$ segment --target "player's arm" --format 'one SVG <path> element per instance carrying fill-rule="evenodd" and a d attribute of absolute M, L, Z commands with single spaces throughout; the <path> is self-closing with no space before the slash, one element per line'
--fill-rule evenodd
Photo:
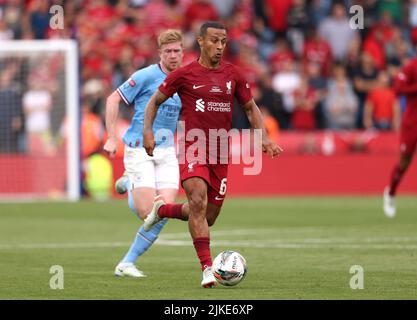
<path fill-rule="evenodd" d="M 152 129 L 153 125 L 159 106 L 168 99 L 168 96 L 164 95 L 161 91 L 157 90 L 152 96 L 148 102 L 145 111 L 144 117 L 143 140 L 143 146 L 149 156 L 153 156 L 153 152 L 155 145 L 154 137 Z"/>
<path fill-rule="evenodd" d="M 398 73 L 394 80 L 394 88 L 398 95 L 399 94 L 405 95 L 412 94 L 417 94 L 417 82 L 409 80 L 412 78 L 412 72 L 413 65 L 411 64 L 407 64 L 403 69 L 403 70 Z"/>
<path fill-rule="evenodd" d="M 369 100 L 366 100 L 364 109 L 363 122 L 365 128 L 368 129 L 372 128 L 373 124 L 372 118 L 373 110 L 373 106 L 372 102 L 368 99 Z"/>
<path fill-rule="evenodd" d="M 272 157 L 279 155 L 283 150 L 283 149 L 270 139 L 266 131 L 264 124 L 262 115 L 258 107 L 252 98 L 251 100 L 244 104 L 243 108 L 250 123 L 252 128 L 261 130 L 262 136 L 262 145 L 263 151 Z"/>
<path fill-rule="evenodd" d="M 121 101 L 121 98 L 118 92 L 114 91 L 106 100 L 105 120 L 106 128 L 108 136 L 106 143 L 104 145 L 103 150 L 109 153 L 112 158 L 115 154 L 117 149 L 117 128 L 116 130 L 118 116 L 119 112 L 119 105 Z"/>
<path fill-rule="evenodd" d="M 393 130 L 398 131 L 399 131 L 401 123 L 401 110 L 400 105 L 398 100 L 396 100 L 394 106 L 393 113 L 393 117 L 392 126 Z"/>

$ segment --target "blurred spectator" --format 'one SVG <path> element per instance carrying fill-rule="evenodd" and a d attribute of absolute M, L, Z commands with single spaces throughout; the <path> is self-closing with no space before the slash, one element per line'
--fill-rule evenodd
<path fill-rule="evenodd" d="M 361 62 L 359 68 L 355 72 L 353 79 L 354 87 L 359 100 L 359 107 L 357 115 L 357 122 L 356 124 L 357 128 L 363 128 L 363 115 L 364 105 L 369 91 L 375 88 L 376 84 L 376 80 L 378 75 L 378 71 L 375 65 L 373 58 L 367 53 L 363 53 L 361 57 Z"/>
<path fill-rule="evenodd" d="M 390 86 L 390 81 L 387 72 L 380 72 L 378 76 L 376 87 L 370 91 L 366 101 L 364 113 L 364 125 L 366 129 L 374 128 L 380 130 L 390 130 L 392 129 L 396 131 L 399 129 L 400 125 L 401 114 L 398 100 L 394 91 Z"/>
<path fill-rule="evenodd" d="M 49 12 L 50 6 L 48 1 L 38 0 L 34 0 L 32 3 L 32 11 L 30 17 L 30 21 L 32 29 L 35 39 L 41 39 L 45 38 L 46 32 L 49 27 L 49 24 L 51 16 Z"/>
<path fill-rule="evenodd" d="M 318 25 L 322 20 L 328 16 L 331 10 L 332 0 L 312 0 L 311 2 L 310 0 L 309 13 L 310 19 L 312 26 L 318 26 Z"/>
<path fill-rule="evenodd" d="M 9 27 L 3 19 L 0 19 L 0 41 L 3 40 L 12 40 L 14 37 L 14 33 L 12 29 L 10 28 Z"/>
<path fill-rule="evenodd" d="M 332 16 L 327 18 L 320 22 L 319 27 L 319 32 L 321 36 L 329 42 L 334 57 L 338 62 L 343 61 L 346 57 L 350 43 L 358 36 L 356 30 L 352 29 L 349 24 L 349 20 L 346 11 L 346 9 L 342 3 L 336 2 L 332 8 Z"/>
<path fill-rule="evenodd" d="M 404 39 L 400 29 L 396 28 L 393 33 L 391 42 L 386 45 L 387 66 L 387 70 L 391 78 L 395 75 L 400 67 L 408 60 L 411 55 L 412 48 L 410 44 Z"/>
<path fill-rule="evenodd" d="M 81 126 L 81 155 L 83 159 L 88 157 L 97 152 L 101 150 L 104 133 L 104 126 L 101 117 L 96 114 L 92 112 L 92 107 L 89 103 L 85 98 L 82 105 Z"/>
<path fill-rule="evenodd" d="M 400 23 L 403 19 L 405 16 L 405 12 L 403 7 L 403 3 L 407 1 L 399 0 L 379 0 L 378 3 L 379 15 L 382 16 L 385 12 L 389 12 L 390 16 L 392 16 L 392 17 L 396 23 Z"/>
<path fill-rule="evenodd" d="M 268 25 L 271 30 L 275 32 L 275 37 L 285 37 L 288 26 L 288 14 L 291 8 L 292 4 L 292 0 L 264 0 L 264 11 L 267 18 Z"/>
<path fill-rule="evenodd" d="M 283 124 L 284 119 L 283 112 L 283 104 L 282 95 L 278 92 L 274 91 L 272 88 L 272 80 L 269 74 L 265 74 L 261 79 L 259 85 L 260 93 L 260 97 L 256 101 L 257 105 L 261 108 L 262 107 L 268 110 L 268 113 L 276 119 L 279 123 L 280 128 Z M 288 123 L 286 124 L 283 125 L 288 127 Z"/>
<path fill-rule="evenodd" d="M 304 43 L 304 36 L 309 27 L 310 24 L 308 12 L 305 0 L 293 0 L 292 5 L 289 11 L 288 16 L 288 27 L 287 36 L 290 40 L 292 44 L 293 49 L 297 56 L 301 56 L 302 54 Z"/>
<path fill-rule="evenodd" d="M 215 7 L 218 14 L 221 19 L 227 18 L 231 16 L 235 7 L 240 1 L 241 0 L 212 0 L 211 2 Z"/>
<path fill-rule="evenodd" d="M 292 52 L 286 39 L 279 38 L 276 40 L 276 44 L 275 51 L 273 51 L 269 58 L 269 63 L 271 70 L 273 74 L 280 72 L 284 69 L 284 65 L 288 62 L 291 62 L 295 60 L 295 57 L 293 52 Z"/>
<path fill-rule="evenodd" d="M 328 77 L 330 73 L 330 69 L 332 65 L 332 55 L 331 48 L 327 41 L 322 38 L 318 32 L 316 28 L 310 28 L 308 32 L 308 36 L 304 44 L 303 53 L 303 62 L 304 70 L 306 70 L 306 66 L 311 62 L 316 63 L 320 66 L 320 74 L 325 77 Z"/>
<path fill-rule="evenodd" d="M 394 36 L 396 29 L 393 23 L 392 18 L 390 12 L 384 11 L 381 20 L 373 26 L 364 41 L 363 48 L 363 52 L 369 53 L 373 58 L 375 62 L 376 67 L 380 70 L 385 69 L 386 65 L 386 48 L 391 42 Z"/>
<path fill-rule="evenodd" d="M 323 108 L 323 101 L 327 94 L 327 79 L 321 73 L 321 69 L 318 63 L 311 62 L 307 65 L 305 74 L 308 79 L 309 86 L 316 91 L 317 99 L 316 107 L 314 111 L 316 119 L 316 126 L 319 130 L 325 128 L 325 122 Z"/>
<path fill-rule="evenodd" d="M 265 128 L 271 140 L 275 142 L 278 142 L 279 136 L 279 125 L 275 118 L 269 113 L 268 109 L 264 107 L 260 107 L 260 108 L 263 118 Z"/>
<path fill-rule="evenodd" d="M 278 120 L 281 130 L 289 129 L 294 108 L 294 91 L 299 88 L 302 75 L 307 76 L 310 88 L 315 90 L 317 97 L 315 127 L 322 129 L 334 122 L 328 119 L 328 101 L 349 101 L 348 105 L 354 105 L 348 81 L 353 80 L 354 88 L 359 104 L 356 114 L 356 128 L 363 128 L 363 111 L 367 93 L 374 88 L 376 78 L 379 70 L 385 70 L 391 78 L 413 53 L 409 39 L 417 39 L 417 0 L 400 1 L 396 0 L 267 0 L 263 1 L 247 0 L 96 0 L 74 1 L 9 0 L 0 2 L 0 40 L 11 39 L 51 39 L 74 38 L 78 40 L 81 65 L 81 79 L 94 93 L 87 94 L 94 114 L 100 116 L 103 110 L 104 97 L 137 69 L 154 62 L 157 57 L 154 38 L 161 28 L 176 27 L 184 30 L 185 48 L 184 65 L 198 58 L 198 47 L 195 37 L 202 21 L 222 19 L 228 30 L 228 44 L 225 58 L 241 65 L 251 85 L 255 99 L 266 107 L 271 115 Z M 65 24 L 63 31 L 49 28 L 49 8 L 52 3 L 64 6 Z M 364 8 L 365 29 L 357 31 L 350 28 L 347 8 L 357 4 Z M 57 82 L 46 79 L 57 76 L 46 67 L 37 77 L 48 84 L 52 96 L 56 98 Z M 347 72 L 347 83 L 334 78 L 331 72 L 333 63 L 343 63 Z M 249 126 L 244 115 L 235 109 L 233 123 L 241 128 Z M 351 127 L 345 123 L 334 126 Z M 327 87 L 331 92 L 326 100 Z"/>
<path fill-rule="evenodd" d="M 301 83 L 299 87 L 294 93 L 294 103 L 295 107 L 293 112 L 291 121 L 293 129 L 298 130 L 312 130 L 317 128 L 316 118 L 315 113 L 315 109 L 317 104 L 318 98 L 317 92 L 309 85 L 307 76 L 301 79 Z"/>
<path fill-rule="evenodd" d="M 19 152 L 19 136 L 23 127 L 23 118 L 21 105 L 21 96 L 17 88 L 13 85 L 12 80 L 15 71 L 9 66 L 8 68 L 0 69 L 0 141 L 0 152 L 4 153 L 11 152 Z"/>
<path fill-rule="evenodd" d="M 411 26 L 411 27 L 416 28 L 417 26 L 417 0 L 412 0 L 410 1 L 409 10 L 409 22 Z"/>
<path fill-rule="evenodd" d="M 281 94 L 283 98 L 283 107 L 282 120 L 283 128 L 288 129 L 290 126 L 290 121 L 292 113 L 295 107 L 294 97 L 294 93 L 301 84 L 301 78 L 299 73 L 296 69 L 296 64 L 292 61 L 286 61 L 283 65 L 283 70 L 273 76 L 272 83 L 272 87 L 276 92 Z"/>
<path fill-rule="evenodd" d="M 348 130 L 355 129 L 356 123 L 356 115 L 358 108 L 358 100 L 348 79 L 344 67 L 339 65 L 334 68 L 334 80 L 329 85 L 328 93 L 324 103 L 325 116 L 328 128 L 338 130 Z"/>
<path fill-rule="evenodd" d="M 251 87 L 252 91 L 256 91 L 258 86 L 258 82 L 261 77 L 267 72 L 267 67 L 259 58 L 256 51 L 257 45 L 257 41 L 255 37 L 250 35 L 243 35 L 239 40 L 237 47 L 237 55 L 234 60 L 235 64 L 239 66 L 246 78 L 246 79 Z"/>
<path fill-rule="evenodd" d="M 208 0 L 193 0 L 190 4 L 186 9 L 185 14 L 185 29 L 189 29 L 194 22 L 198 21 L 217 20 L 218 18 L 218 14 L 215 6 Z"/>
<path fill-rule="evenodd" d="M 93 199 L 99 201 L 104 201 L 110 198 L 112 194 L 113 184 L 113 168 L 111 163 L 107 157 L 99 153 L 95 153 L 86 159 L 83 164 L 84 166 L 85 179 L 84 180 L 84 188 L 88 195 Z"/>
<path fill-rule="evenodd" d="M 26 123 L 25 124 L 29 153 L 36 155 L 52 155 L 54 151 L 50 129 L 51 125 L 50 114 L 52 107 L 52 97 L 51 92 L 45 89 L 45 84 L 41 82 L 35 76 L 31 75 L 29 78 L 29 90 L 23 95 L 23 109 L 25 116 Z"/>

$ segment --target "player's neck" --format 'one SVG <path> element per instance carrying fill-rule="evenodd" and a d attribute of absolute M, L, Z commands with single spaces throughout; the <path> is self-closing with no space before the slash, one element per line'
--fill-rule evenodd
<path fill-rule="evenodd" d="M 219 62 L 214 64 L 206 57 L 200 56 L 198 60 L 198 63 L 202 66 L 209 69 L 217 69 L 220 65 L 220 60 Z"/>
<path fill-rule="evenodd" d="M 159 61 L 159 66 L 161 69 L 165 74 L 169 74 L 171 71 L 166 68 L 161 61 L 160 63 Z"/>

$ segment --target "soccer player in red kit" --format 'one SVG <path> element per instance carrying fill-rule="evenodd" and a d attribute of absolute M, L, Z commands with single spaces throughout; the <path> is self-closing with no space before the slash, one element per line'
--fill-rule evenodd
<path fill-rule="evenodd" d="M 406 64 L 394 79 L 394 87 L 397 93 L 401 95 L 405 95 L 407 100 L 406 109 L 403 115 L 400 133 L 400 157 L 399 162 L 393 169 L 389 186 L 386 187 L 384 191 L 384 203 L 383 207 L 386 216 L 391 218 L 395 216 L 396 212 L 395 199 L 397 188 L 403 176 L 410 164 L 417 145 L 417 57 L 415 57 Z"/>
<path fill-rule="evenodd" d="M 278 155 L 283 150 L 269 139 L 263 124 L 262 116 L 252 97 L 249 85 L 236 67 L 228 62 L 222 61 L 222 57 L 226 44 L 227 38 L 225 26 L 217 22 L 206 22 L 201 26 L 199 35 L 197 39 L 200 47 L 200 55 L 199 59 L 173 72 L 168 76 L 148 102 L 145 113 L 144 122 L 143 145 L 149 155 L 152 155 L 155 143 L 152 129 L 152 125 L 159 106 L 169 97 L 176 93 L 180 96 L 182 103 L 181 117 L 184 122 L 186 136 L 190 130 L 196 130 L 204 133 L 206 138 L 210 135 L 209 130 L 231 130 L 234 96 L 242 106 L 253 128 L 262 130 L 262 147 L 264 152 L 273 157 Z M 216 281 L 211 269 L 212 265 L 210 246 L 209 226 L 213 225 L 219 214 L 226 192 L 227 175 L 228 163 L 218 162 L 220 157 L 216 156 L 216 164 L 210 160 L 214 146 L 208 143 L 209 138 L 202 142 L 207 147 L 206 152 L 198 162 L 188 158 L 180 162 L 180 174 L 182 186 L 186 193 L 188 202 L 181 204 L 167 204 L 162 200 L 156 200 L 152 210 L 144 221 L 144 230 L 149 229 L 162 218 L 177 218 L 188 222 L 189 229 L 197 255 L 199 259 L 203 273 L 202 287 L 207 288 L 215 285 Z M 190 150 L 194 143 L 185 141 L 185 155 Z"/>

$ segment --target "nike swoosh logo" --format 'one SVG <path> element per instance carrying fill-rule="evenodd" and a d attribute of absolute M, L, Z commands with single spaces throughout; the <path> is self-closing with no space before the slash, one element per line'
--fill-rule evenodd
<path fill-rule="evenodd" d="M 224 198 L 216 196 L 215 199 L 216 200 L 223 200 Z"/>
<path fill-rule="evenodd" d="M 193 89 L 197 89 L 205 86 L 206 85 L 198 85 L 200 86 L 193 85 Z"/>

